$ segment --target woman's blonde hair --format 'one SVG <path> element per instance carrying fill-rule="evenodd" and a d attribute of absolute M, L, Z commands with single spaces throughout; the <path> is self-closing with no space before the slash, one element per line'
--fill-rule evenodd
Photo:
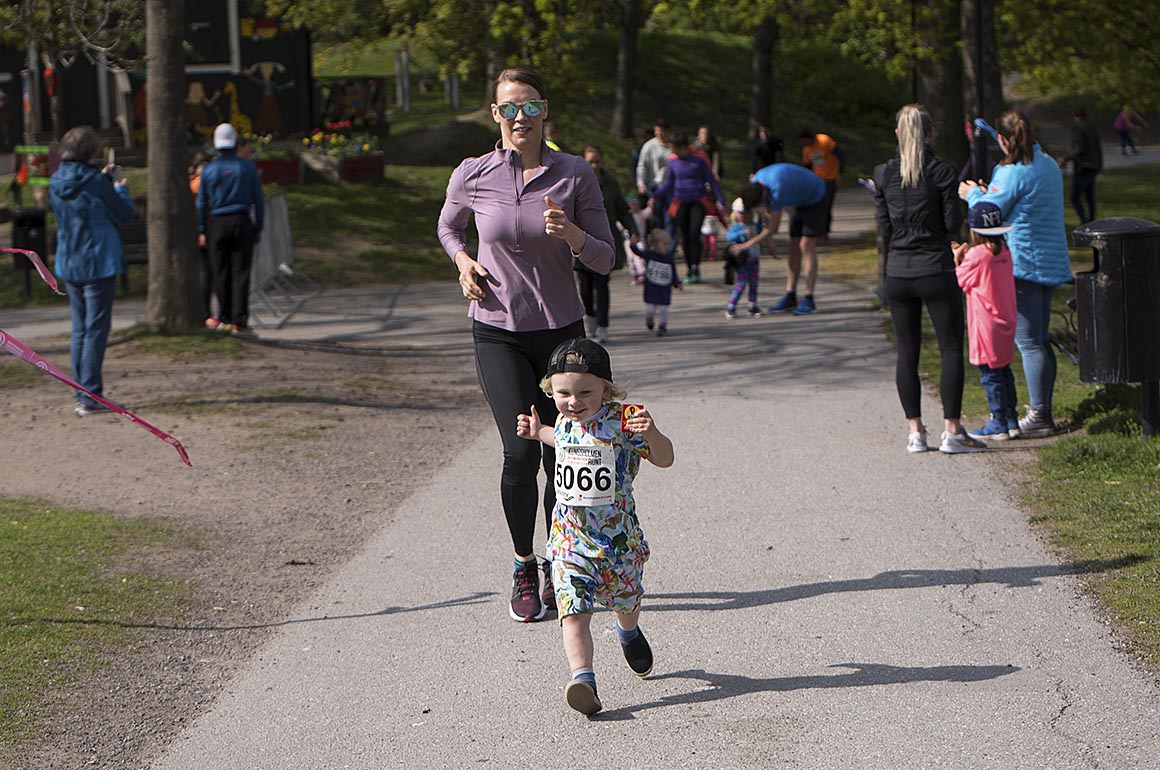
<path fill-rule="evenodd" d="M 624 384 L 599 378 L 604 383 L 607 396 L 603 400 L 605 404 L 612 400 L 624 399 L 627 395 L 627 391 Z M 552 396 L 554 392 L 551 385 L 551 374 L 543 378 L 540 382 L 540 387 L 546 395 Z"/>
<path fill-rule="evenodd" d="M 933 126 L 930 116 L 920 104 L 909 104 L 900 109 L 897 115 L 897 129 L 901 174 L 901 187 L 916 187 L 922 177 L 925 144 L 933 133 Z"/>

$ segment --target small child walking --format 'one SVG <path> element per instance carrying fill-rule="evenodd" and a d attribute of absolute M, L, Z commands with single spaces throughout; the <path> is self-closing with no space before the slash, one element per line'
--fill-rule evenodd
<path fill-rule="evenodd" d="M 673 256 L 671 252 L 672 239 L 667 231 L 658 228 L 651 231 L 648 236 L 648 249 L 644 248 L 639 243 L 631 245 L 632 251 L 645 261 L 645 273 L 643 295 L 646 313 L 646 327 L 650 330 L 655 328 L 658 337 L 667 335 L 669 312 L 673 288 L 683 289 L 683 285 L 678 277 Z"/>
<path fill-rule="evenodd" d="M 517 435 L 556 447 L 556 503 L 547 547 L 565 651 L 572 676 L 565 687 L 565 700 L 574 710 L 590 716 L 601 710 L 593 666 L 592 614 L 597 604 L 611 609 L 616 615 L 615 628 L 629 669 L 642 679 L 653 670 L 653 651 L 639 626 L 643 567 L 650 553 L 636 513 L 632 486 L 643 458 L 660 468 L 674 464 L 673 443 L 657 428 L 651 415 L 641 406 L 619 403 L 626 391 L 614 381 L 608 352 L 597 343 L 585 338 L 574 338 L 555 348 L 540 387 L 554 399 L 559 413 L 554 427 L 541 423 L 535 407 L 517 417 Z"/>
<path fill-rule="evenodd" d="M 630 211 L 637 226 L 637 232 L 640 239 L 645 239 L 656 225 L 652 217 L 652 209 L 646 207 L 637 193 L 633 192 L 626 196 Z M 635 253 L 631 248 L 632 240 L 625 237 L 625 247 L 628 258 L 631 280 L 634 285 L 638 285 L 644 282 L 646 266 L 645 260 Z"/>
<path fill-rule="evenodd" d="M 761 248 L 760 243 L 767 238 L 771 232 L 758 232 L 752 211 L 746 211 L 740 197 L 732 202 L 731 224 L 725 237 L 730 244 L 728 251 L 734 263 L 736 277 L 735 284 L 725 310 L 725 318 L 736 319 L 736 307 L 743 293 L 748 287 L 748 312 L 751 317 L 757 317 L 762 314 L 757 301 Z"/>
<path fill-rule="evenodd" d="M 970 246 L 966 243 L 953 245 L 957 279 L 966 296 L 967 319 L 970 363 L 979 367 L 981 383 L 986 393 L 991 414 L 990 420 L 978 431 L 967 431 L 975 439 L 1000 441 L 1019 436 L 1017 395 L 1014 376 L 1010 367 L 1014 355 L 1017 314 L 1012 258 L 1003 236 L 1013 228 L 1003 223 L 1000 208 L 991 202 L 979 202 L 969 210 Z"/>

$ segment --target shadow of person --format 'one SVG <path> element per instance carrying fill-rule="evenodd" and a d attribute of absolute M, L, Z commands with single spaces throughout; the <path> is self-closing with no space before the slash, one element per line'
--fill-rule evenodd
<path fill-rule="evenodd" d="M 850 662 L 833 664 L 830 668 L 851 670 L 839 674 L 760 678 L 707 672 L 702 669 L 691 669 L 649 677 L 649 681 L 679 679 L 703 682 L 705 686 L 693 691 L 663 696 L 655 701 L 609 710 L 595 715 L 594 719 L 613 721 L 631 719 L 638 713 L 651 709 L 671 706 L 706 703 L 760 692 L 787 692 L 799 690 L 895 685 L 916 682 L 946 682 L 967 683 L 991 680 L 1022 670 L 1015 665 L 953 665 L 922 667 L 912 667 L 883 664 Z"/>
<path fill-rule="evenodd" d="M 871 577 L 827 581 L 748 592 L 723 592 L 719 591 L 652 593 L 647 596 L 647 611 L 700 610 L 712 611 L 741 609 L 806 599 L 829 594 L 863 591 L 922 588 L 951 585 L 998 584 L 1011 588 L 1037 587 L 1040 580 L 1068 575 L 1099 573 L 1137 564 L 1152 557 L 1134 554 L 1110 560 L 1090 560 L 1068 565 L 1039 565 L 985 569 L 923 569 L 886 571 Z"/>

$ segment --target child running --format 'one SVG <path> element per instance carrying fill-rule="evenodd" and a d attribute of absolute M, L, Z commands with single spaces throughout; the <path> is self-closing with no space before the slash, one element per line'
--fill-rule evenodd
<path fill-rule="evenodd" d="M 726 236 L 730 245 L 728 250 L 734 262 L 736 277 L 736 281 L 725 311 L 725 318 L 736 319 L 736 306 L 748 286 L 748 312 L 751 317 L 757 317 L 762 314 L 757 301 L 761 250 L 760 243 L 771 235 L 773 231 L 768 228 L 759 233 L 756 227 L 753 210 L 747 212 L 742 201 L 739 197 L 732 202 L 731 224 Z"/>
<path fill-rule="evenodd" d="M 564 689 L 567 705 L 588 716 L 601 710 L 593 668 L 593 641 L 589 625 L 597 603 L 615 611 L 616 631 L 629 667 L 638 677 L 646 677 L 653 669 L 653 652 L 638 624 L 643 589 L 641 572 L 650 552 L 635 511 L 633 483 L 643 457 L 659 467 L 670 467 L 674 461 L 673 445 L 642 407 L 617 402 L 627 394 L 613 379 L 609 355 L 600 345 L 583 337 L 561 343 L 553 352 L 541 388 L 553 398 L 559 411 L 555 426 L 541 424 L 535 407 L 517 417 L 517 434 L 556 448 L 556 503 L 547 547 L 566 655 L 572 676 Z"/>
<path fill-rule="evenodd" d="M 658 228 L 648 233 L 648 249 L 644 248 L 639 243 L 631 245 L 632 250 L 645 261 L 645 276 L 643 294 L 646 312 L 646 327 L 651 331 L 656 325 L 656 333 L 658 337 L 667 335 L 669 311 L 673 287 L 683 290 L 683 285 L 677 275 L 671 250 L 672 238 L 665 230 Z M 659 314 L 659 325 L 656 318 Z"/>
<path fill-rule="evenodd" d="M 980 430 L 967 432 L 972 438 L 987 440 L 1002 440 L 1019 437 L 1016 385 L 1010 365 L 1013 358 L 1017 313 L 1012 258 L 1003 236 L 1012 227 L 1002 223 L 1002 213 L 995 204 L 984 201 L 976 204 L 968 212 L 968 225 L 971 231 L 970 244 L 953 244 L 957 279 L 966 296 L 967 319 L 970 363 L 979 367 L 981 383 L 986 393 L 992 417 Z"/>

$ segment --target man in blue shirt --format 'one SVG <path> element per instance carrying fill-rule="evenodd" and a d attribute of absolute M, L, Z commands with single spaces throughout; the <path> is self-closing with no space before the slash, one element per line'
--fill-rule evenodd
<path fill-rule="evenodd" d="M 790 239 L 785 296 L 769 309 L 771 313 L 789 311 L 796 315 L 808 315 L 816 309 L 813 295 L 817 274 L 817 244 L 819 237 L 825 234 L 826 220 L 826 189 L 824 181 L 812 171 L 802 166 L 788 163 L 776 163 L 758 170 L 742 191 L 741 197 L 746 209 L 758 208 L 768 228 L 777 233 L 783 208 L 792 208 L 789 232 Z M 805 295 L 798 300 L 797 288 L 799 276 L 805 284 Z"/>
<path fill-rule="evenodd" d="M 252 162 L 237 156 L 237 133 L 230 123 L 222 123 L 214 131 L 214 146 L 219 156 L 203 168 L 197 199 L 197 208 L 199 220 L 199 246 L 208 247 L 214 292 L 218 298 L 219 315 L 207 317 L 206 326 L 211 329 L 243 334 L 248 332 L 248 305 L 253 249 L 259 243 L 264 222 L 264 197 L 257 168 Z"/>

